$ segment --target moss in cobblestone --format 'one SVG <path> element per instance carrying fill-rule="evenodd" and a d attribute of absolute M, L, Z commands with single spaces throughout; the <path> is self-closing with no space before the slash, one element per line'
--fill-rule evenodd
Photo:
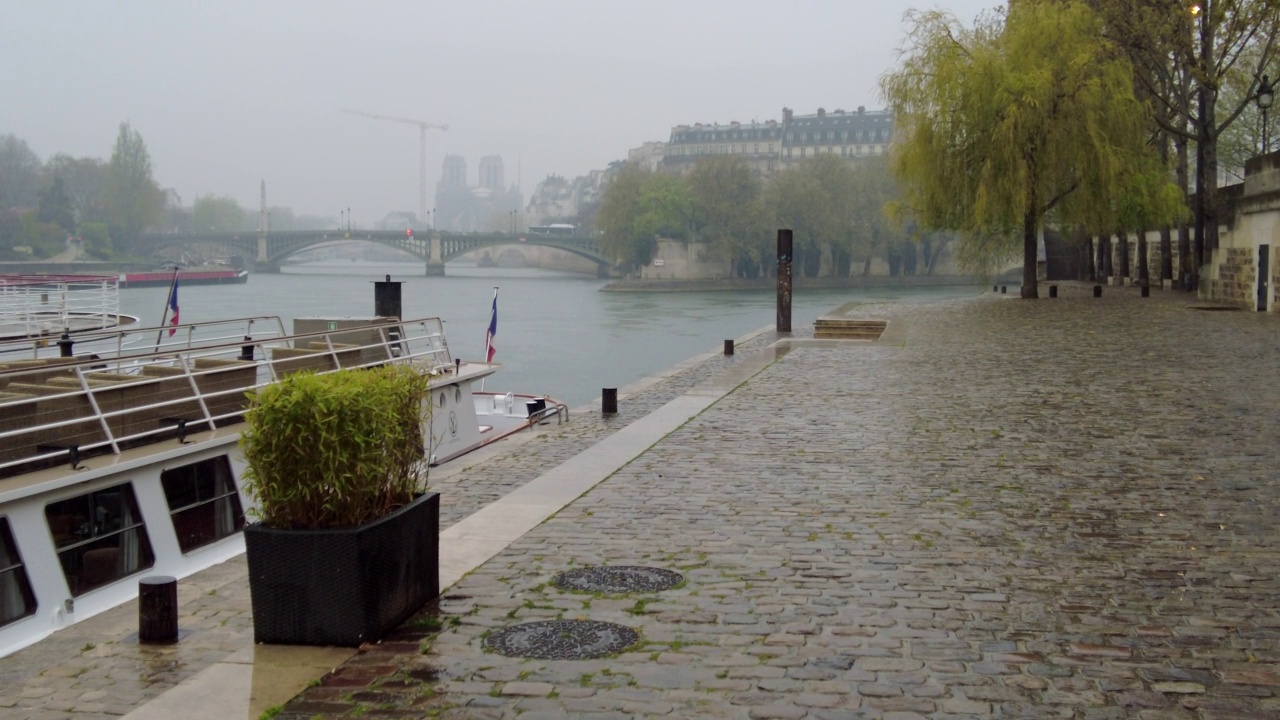
<path fill-rule="evenodd" d="M 647 614 L 646 607 L 647 605 L 658 601 L 658 598 L 642 598 L 637 600 L 633 607 L 626 609 L 623 611 L 635 616 Z"/>
<path fill-rule="evenodd" d="M 585 688 L 590 686 L 591 681 L 594 676 L 594 673 L 582 673 L 579 678 L 579 686 Z"/>
<path fill-rule="evenodd" d="M 80 650 L 81 653 L 92 651 L 97 646 L 93 643 L 85 643 Z"/>
<path fill-rule="evenodd" d="M 270 720 L 283 712 L 283 706 L 279 705 L 275 705 L 264 710 L 259 716 L 258 720 Z"/>

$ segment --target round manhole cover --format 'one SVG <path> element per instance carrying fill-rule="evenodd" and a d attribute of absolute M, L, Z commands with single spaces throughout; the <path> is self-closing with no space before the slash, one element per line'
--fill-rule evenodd
<path fill-rule="evenodd" d="M 504 656 L 543 659 L 586 659 L 597 658 L 620 652 L 638 641 L 639 635 L 635 630 L 621 625 L 596 621 L 574 620 L 554 620 L 533 622 L 510 627 L 488 636 L 484 641 L 485 647 Z"/>
<path fill-rule="evenodd" d="M 673 571 L 657 568 L 638 566 L 599 566 L 571 570 L 558 575 L 552 580 L 552 584 L 561 589 L 584 592 L 594 592 L 612 594 L 639 592 L 653 592 L 669 589 L 678 585 L 684 580 L 682 575 Z"/>

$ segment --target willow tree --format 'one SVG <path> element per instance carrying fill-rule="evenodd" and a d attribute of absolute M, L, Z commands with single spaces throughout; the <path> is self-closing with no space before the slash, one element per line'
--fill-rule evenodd
<path fill-rule="evenodd" d="M 899 68 L 884 76 L 881 87 L 895 116 L 895 138 L 890 164 L 903 186 L 904 208 L 928 229 L 956 230 L 985 239 L 983 254 L 1015 254 L 1020 234 L 1023 259 L 1022 298 L 1037 298 L 1037 238 L 1046 221 L 1077 223 L 1093 228 L 1115 228 L 1121 220 L 1115 199 L 1127 195 L 1134 176 L 1145 176 L 1152 153 L 1147 143 L 1144 109 L 1134 95 L 1132 68 L 1104 37 L 1099 17 L 1083 3 L 1019 0 L 1004 13 L 988 13 L 967 29 L 948 13 L 911 11 L 905 16 L 910 27 Z"/>

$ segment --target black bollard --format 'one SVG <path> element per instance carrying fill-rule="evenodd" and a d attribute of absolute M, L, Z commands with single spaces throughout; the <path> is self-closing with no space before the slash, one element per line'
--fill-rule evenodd
<path fill-rule="evenodd" d="M 1148 285 L 1142 285 L 1140 291 L 1140 297 L 1146 298 L 1150 296 L 1150 289 Z"/>
<path fill-rule="evenodd" d="M 1055 285 L 1049 285 L 1049 298 L 1058 298 L 1058 287 Z"/>
<path fill-rule="evenodd" d="M 139 643 L 172 643 L 178 640 L 178 624 L 177 581 L 173 576 L 151 576 L 139 580 Z"/>
<path fill-rule="evenodd" d="M 734 340 L 730 339 L 726 339 L 724 342 L 724 355 L 734 355 Z"/>
<path fill-rule="evenodd" d="M 992 288 L 992 292 L 998 292 L 999 288 L 998 289 L 998 285 L 993 285 Z"/>
<path fill-rule="evenodd" d="M 69 332 L 65 331 L 64 330 L 56 344 L 59 348 L 60 356 L 65 358 L 73 356 L 73 349 L 74 341 L 70 340 Z"/>
<path fill-rule="evenodd" d="M 1002 285 L 1000 288 L 1000 293 L 1002 294 L 1006 294 L 1007 290 L 1007 286 Z"/>
<path fill-rule="evenodd" d="M 252 361 L 254 357 L 254 345 L 250 344 L 246 344 L 241 347 L 239 358 L 241 360 Z M 247 335 L 243 338 L 246 343 L 252 343 L 252 337 Z"/>
<path fill-rule="evenodd" d="M 617 388 L 606 388 L 602 390 L 602 413 L 606 415 L 617 414 Z"/>
<path fill-rule="evenodd" d="M 1093 288 L 1093 298 L 1100 298 L 1102 295 L 1102 287 L 1099 285 L 1095 285 Z"/>
<path fill-rule="evenodd" d="M 775 330 L 779 333 L 791 333 L 792 308 L 792 271 L 793 231 L 789 229 L 778 229 L 777 234 L 776 326 Z"/>

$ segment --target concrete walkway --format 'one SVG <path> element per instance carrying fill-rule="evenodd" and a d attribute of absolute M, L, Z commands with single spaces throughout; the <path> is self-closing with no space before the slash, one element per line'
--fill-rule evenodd
<path fill-rule="evenodd" d="M 705 359 L 704 370 L 661 380 L 642 415 L 590 422 L 532 441 L 520 451 L 526 459 L 542 452 L 557 461 L 523 476 L 539 478 L 510 496 L 542 499 L 541 477 L 553 492 L 575 482 L 570 503 L 460 578 L 440 600 L 380 645 L 365 648 L 281 707 L 278 717 L 603 718 L 1103 718 L 1272 718 L 1280 716 L 1280 482 L 1280 320 L 1251 312 L 1198 312 L 1182 296 L 1155 291 L 1152 299 L 1109 287 L 1101 300 L 1064 290 L 1062 299 L 1026 302 L 989 295 L 969 301 L 864 306 L 854 312 L 889 320 L 894 333 L 878 344 L 796 340 L 767 354 Z M 620 655 L 596 660 L 529 660 L 487 652 L 482 640 L 500 628 L 541 619 L 600 619 L 636 628 L 641 642 Z M 658 566 L 683 573 L 686 583 L 671 591 L 612 596 L 571 593 L 549 584 L 563 570 L 600 564 Z M 0 706 L 4 718 L 107 717 L 119 709 L 65 711 L 15 702 Z M 68 663 L 45 662 L 46 671 L 0 693 L 0 703 L 60 684 Z M 229 697 L 245 682 L 229 673 L 204 685 Z M 507 477 L 524 459 L 504 455 L 489 461 Z M 473 485 L 501 491 L 500 481 L 476 467 Z M 140 671 L 119 661 L 112 670 L 125 682 Z M 18 670 L 0 660 L 0 688 Z M 578 449 L 567 459 L 555 449 L 561 443 Z M 470 537 L 465 519 L 453 534 Z"/>

